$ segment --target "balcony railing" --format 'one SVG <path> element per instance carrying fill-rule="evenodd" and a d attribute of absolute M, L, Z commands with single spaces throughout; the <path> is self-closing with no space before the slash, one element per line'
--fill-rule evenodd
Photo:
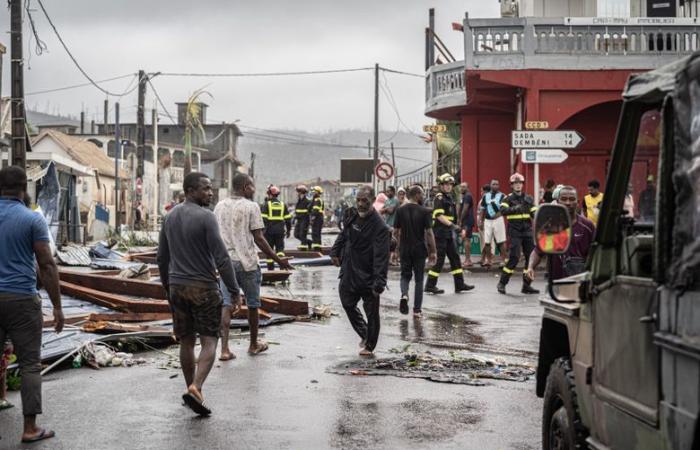
<path fill-rule="evenodd" d="M 652 69 L 700 49 L 700 24 L 694 18 L 632 18 L 628 19 L 582 18 L 505 18 L 501 19 L 466 19 L 464 23 L 466 69 L 517 69 L 530 68 L 553 69 Z"/>
<path fill-rule="evenodd" d="M 452 63 L 432 66 L 428 71 L 426 79 L 426 110 L 442 109 L 450 107 L 463 106 L 466 102 L 465 79 L 465 69 L 463 60 Z"/>
<path fill-rule="evenodd" d="M 633 69 L 646 70 L 654 69 L 700 49 L 700 20 L 695 18 L 519 18 L 474 19 L 466 18 L 464 22 L 464 61 L 432 66 L 426 72 L 426 114 L 467 104 L 465 72 L 472 70 L 510 70 L 525 69 L 580 70 Z"/>

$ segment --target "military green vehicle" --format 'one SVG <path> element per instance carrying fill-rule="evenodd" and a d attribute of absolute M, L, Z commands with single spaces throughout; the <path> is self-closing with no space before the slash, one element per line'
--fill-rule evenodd
<path fill-rule="evenodd" d="M 543 449 L 697 449 L 700 445 L 698 418 L 700 399 L 700 52 L 667 66 L 629 78 L 623 97 L 623 104 L 594 242 L 583 273 L 551 282 L 542 322 L 537 377 L 537 395 L 543 398 Z M 538 249 L 559 258 L 572 239 L 570 217 L 561 205 L 542 205 L 537 213 L 535 231 Z M 648 195 L 645 211 L 625 210 L 629 186 L 647 181 L 653 195 Z"/>

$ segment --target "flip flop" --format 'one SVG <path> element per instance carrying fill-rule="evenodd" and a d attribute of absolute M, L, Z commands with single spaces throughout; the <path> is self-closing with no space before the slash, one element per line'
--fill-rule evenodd
<path fill-rule="evenodd" d="M 0 411 L 3 410 L 11 408 L 15 406 L 5 399 L 1 399 L 3 400 L 0 400 Z"/>
<path fill-rule="evenodd" d="M 228 357 L 224 357 L 222 354 L 219 358 L 218 357 L 219 361 L 228 361 L 233 360 L 237 358 L 235 354 L 231 353 L 230 353 Z"/>
<path fill-rule="evenodd" d="M 31 438 L 24 438 L 20 441 L 23 443 L 31 443 L 40 441 L 46 439 L 52 438 L 56 435 L 54 431 L 48 431 L 44 429 L 42 429 L 40 433 L 37 435 Z"/>
<path fill-rule="evenodd" d="M 256 355 L 268 350 L 269 346 L 266 342 L 258 342 L 257 347 L 255 350 L 249 350 L 249 354 L 254 355 Z"/>
<path fill-rule="evenodd" d="M 200 416 L 207 416 L 211 414 L 211 410 L 208 408 L 195 396 L 192 393 L 188 392 L 189 393 L 183 394 L 182 398 L 186 406 L 187 406 Z"/>

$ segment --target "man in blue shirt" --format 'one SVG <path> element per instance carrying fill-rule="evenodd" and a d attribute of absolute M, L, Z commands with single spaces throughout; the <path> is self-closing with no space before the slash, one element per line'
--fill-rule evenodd
<path fill-rule="evenodd" d="M 490 267 L 492 263 L 493 255 L 490 244 L 494 241 L 500 252 L 502 258 L 505 258 L 506 252 L 506 228 L 504 219 L 500 212 L 500 204 L 506 196 L 500 190 L 499 182 L 494 178 L 490 184 L 490 190 L 485 193 L 481 200 L 479 208 L 479 227 L 483 232 L 483 240 L 484 246 L 482 252 L 483 256 L 482 261 L 482 265 Z"/>
<path fill-rule="evenodd" d="M 24 420 L 22 442 L 33 442 L 53 437 L 55 433 L 36 426 L 36 415 L 42 413 L 40 353 L 43 323 L 41 298 L 37 295 L 37 265 L 39 270 L 39 277 L 53 304 L 54 326 L 57 333 L 62 331 L 64 320 L 61 304 L 58 273 L 49 244 L 49 231 L 43 216 L 27 208 L 24 203 L 27 186 L 27 178 L 23 169 L 14 165 L 0 170 L 0 346 L 10 337 L 14 347 L 22 377 L 21 392 Z"/>

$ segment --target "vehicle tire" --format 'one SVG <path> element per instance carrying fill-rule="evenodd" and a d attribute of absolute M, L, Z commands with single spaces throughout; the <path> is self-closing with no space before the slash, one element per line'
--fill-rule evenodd
<path fill-rule="evenodd" d="M 570 362 L 568 358 L 558 358 L 552 364 L 547 378 L 544 397 L 542 432 L 542 449 L 547 450 L 570 450 L 586 448 L 585 439 L 589 435 L 582 422 L 579 414 L 574 375 Z"/>

